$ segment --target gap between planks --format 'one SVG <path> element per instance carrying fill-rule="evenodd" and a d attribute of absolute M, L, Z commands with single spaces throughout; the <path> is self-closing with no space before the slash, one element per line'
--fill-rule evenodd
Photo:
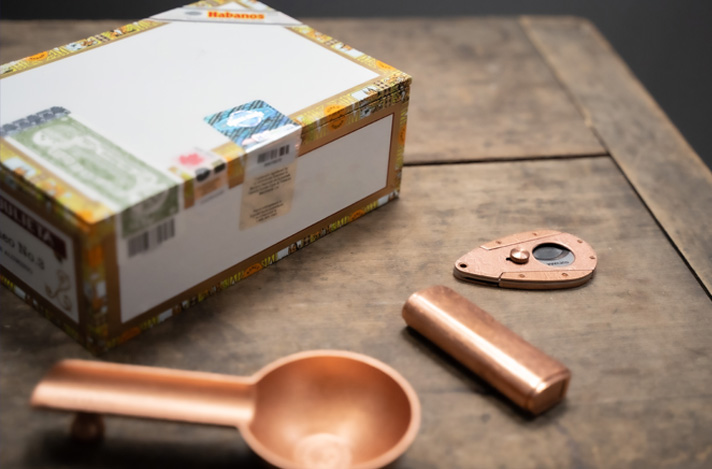
<path fill-rule="evenodd" d="M 405 162 L 404 167 L 432 166 L 449 165 L 479 164 L 482 163 L 505 163 L 535 161 L 550 160 L 563 161 L 589 158 L 610 157 L 609 153 L 594 153 L 590 154 L 562 155 L 553 154 L 544 156 L 540 155 L 528 157 L 503 157 L 479 158 L 475 160 L 446 160 L 422 162 Z"/>
<path fill-rule="evenodd" d="M 518 23 L 584 118 L 586 123 L 609 154 L 638 197 L 696 278 L 708 297 L 712 298 L 712 228 L 709 208 L 712 204 L 712 174 L 639 81 L 596 28 L 588 20 L 572 17 L 521 17 Z"/>

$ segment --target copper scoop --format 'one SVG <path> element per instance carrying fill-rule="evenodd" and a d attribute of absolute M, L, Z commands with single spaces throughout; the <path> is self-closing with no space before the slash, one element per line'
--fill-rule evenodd
<path fill-rule="evenodd" d="M 55 365 L 36 387 L 31 398 L 32 406 L 96 414 L 108 414 L 237 427 L 248 445 L 259 455 L 272 464 L 284 468 L 334 469 L 339 468 L 378 468 L 390 463 L 403 453 L 415 438 L 420 422 L 420 405 L 415 391 L 403 377 L 390 367 L 372 358 L 355 353 L 338 351 L 309 351 L 288 356 L 270 364 L 251 377 L 238 377 L 208 373 L 78 360 L 64 360 Z"/>

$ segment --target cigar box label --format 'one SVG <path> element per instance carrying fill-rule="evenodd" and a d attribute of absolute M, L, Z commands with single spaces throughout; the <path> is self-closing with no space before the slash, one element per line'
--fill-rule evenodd
<path fill-rule="evenodd" d="M 0 128 L 0 137 L 7 138 L 21 133 L 26 130 L 33 128 L 61 117 L 69 116 L 69 111 L 61 106 L 54 106 L 49 108 L 15 121 L 4 124 Z"/>
<path fill-rule="evenodd" d="M 284 137 L 290 136 L 302 128 L 296 123 L 273 107 L 261 100 L 256 100 L 204 117 L 207 123 L 247 151 L 262 147 Z"/>
<path fill-rule="evenodd" d="M 71 319 L 78 323 L 79 314 L 78 309 L 74 246 L 70 238 L 36 215 L 28 208 L 0 190 L 0 264 L 12 272 L 23 282 L 40 294 Z"/>
<path fill-rule="evenodd" d="M 63 212 L 74 214 L 89 224 L 97 222 L 111 216 L 114 212 L 104 204 L 88 198 L 80 191 L 70 185 L 63 179 L 48 171 L 45 167 L 41 167 L 32 159 L 28 157 L 10 144 L 6 139 L 0 137 L 0 164 L 6 169 L 10 171 L 41 191 L 44 195 L 53 199 L 63 207 Z"/>
<path fill-rule="evenodd" d="M 296 163 L 267 172 L 246 180 L 243 187 L 240 221 L 240 229 L 244 230 L 258 224 L 288 213 L 291 208 L 294 189 L 294 176 L 296 167 Z"/>
<path fill-rule="evenodd" d="M 119 213 L 117 235 L 119 242 L 118 252 L 121 259 L 134 256 L 152 249 L 176 235 L 176 224 L 172 218 L 179 210 L 178 184 L 167 175 L 147 164 L 120 146 L 108 139 L 63 107 L 52 107 L 2 126 L 2 138 L 14 146 L 41 168 L 51 171 L 72 186 L 77 188 L 86 198 L 106 205 L 114 214 Z"/>
<path fill-rule="evenodd" d="M 196 204 L 206 203 L 223 194 L 227 189 L 229 185 L 227 162 L 225 158 L 211 151 L 198 148 L 194 148 L 181 154 L 174 161 L 170 169 L 175 174 L 184 180 L 184 207 L 189 208 Z"/>
<path fill-rule="evenodd" d="M 126 209 L 121 213 L 120 221 L 123 244 L 120 240 L 118 252 L 120 260 L 133 257 L 156 248 L 165 242 L 175 237 L 178 231 L 175 215 L 178 211 L 178 192 L 176 187 L 150 197 L 141 202 Z"/>
<path fill-rule="evenodd" d="M 240 216 L 240 229 L 243 230 L 290 212 L 292 203 L 296 166 L 296 159 L 300 142 L 301 126 L 262 100 L 256 100 L 206 117 L 205 121 L 247 152 L 243 157 L 245 171 Z"/>
<path fill-rule="evenodd" d="M 15 146 L 39 165 L 47 168 L 81 190 L 89 198 L 104 203 L 117 212 L 121 211 L 121 237 L 127 238 L 152 225 L 177 213 L 179 206 L 177 183 L 167 175 L 150 166 L 88 126 L 64 108 L 54 107 L 2 126 L 2 137 Z"/>
<path fill-rule="evenodd" d="M 152 19 L 162 21 L 216 22 L 279 25 L 300 25 L 299 21 L 281 12 L 273 10 L 265 5 L 257 2 L 247 6 L 238 3 L 230 2 L 217 7 L 208 5 L 190 5 L 173 9 L 153 16 Z"/>

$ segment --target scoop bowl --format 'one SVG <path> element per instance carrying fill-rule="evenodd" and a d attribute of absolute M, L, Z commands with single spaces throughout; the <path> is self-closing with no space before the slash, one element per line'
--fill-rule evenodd
<path fill-rule="evenodd" d="M 250 377 L 237 377 L 208 373 L 77 360 L 65 360 L 55 365 L 35 388 L 31 400 L 32 406 L 79 412 L 85 421 L 87 415 L 108 414 L 208 424 L 236 426 L 252 450 L 272 464 L 282 468 L 338 469 L 346 468 L 363 469 L 383 467 L 401 455 L 412 443 L 419 428 L 421 413 L 418 397 L 410 384 L 392 368 L 370 357 L 352 352 L 320 350 L 299 353 L 277 360 Z"/>

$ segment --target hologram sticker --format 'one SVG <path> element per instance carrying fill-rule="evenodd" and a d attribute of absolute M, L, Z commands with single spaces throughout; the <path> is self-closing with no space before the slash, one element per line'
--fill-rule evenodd
<path fill-rule="evenodd" d="M 301 136 L 301 126 L 262 100 L 256 100 L 206 117 L 205 121 L 245 150 L 244 160 L 245 172 L 240 217 L 240 229 L 242 230 L 290 212 L 292 203 L 296 168 L 297 164 L 296 160 Z"/>
<path fill-rule="evenodd" d="M 238 145 L 247 151 L 260 145 L 275 141 L 301 128 L 300 126 L 268 104 L 261 100 L 256 100 L 206 117 L 205 121 Z"/>

